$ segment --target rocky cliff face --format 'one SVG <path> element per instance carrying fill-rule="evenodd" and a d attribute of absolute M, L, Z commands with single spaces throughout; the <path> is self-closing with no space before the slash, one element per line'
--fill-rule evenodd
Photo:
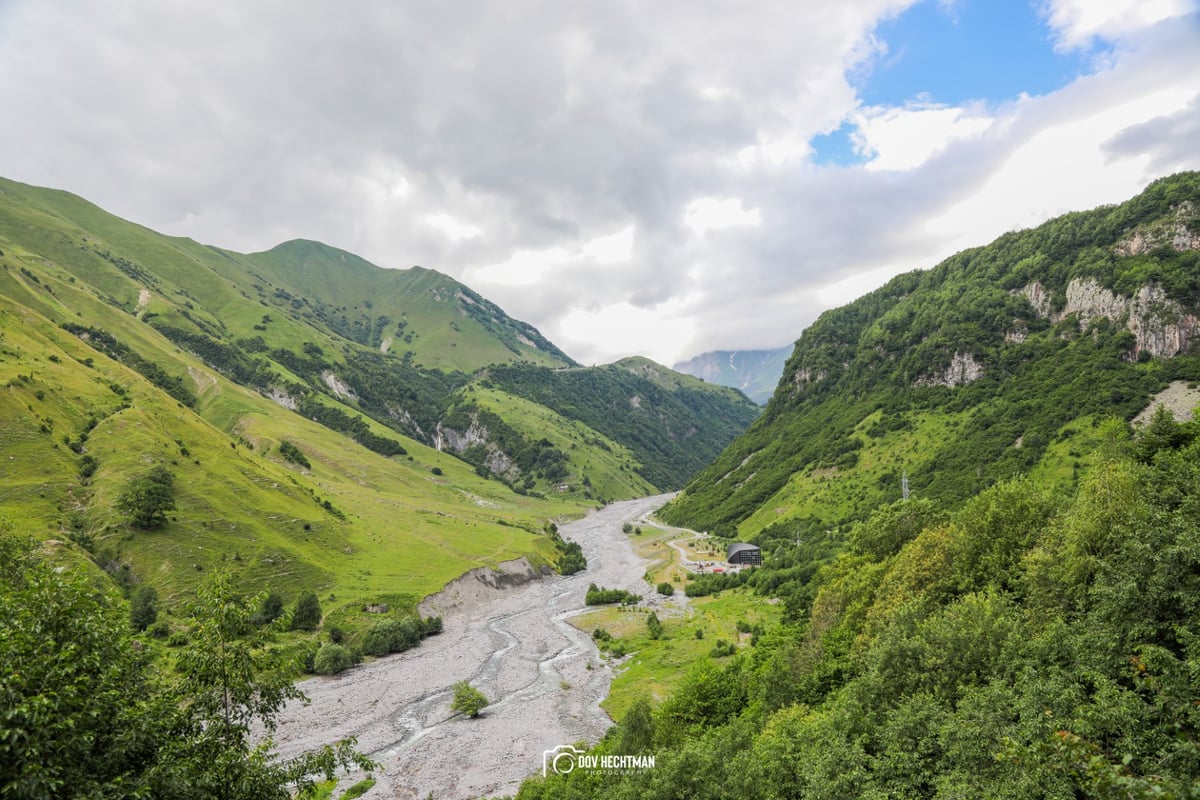
<path fill-rule="evenodd" d="M 1145 254 L 1158 247 L 1166 245 L 1178 251 L 1200 250 L 1200 236 L 1191 229 L 1199 215 L 1195 204 L 1191 201 L 1182 201 L 1174 207 L 1171 216 L 1153 224 L 1136 229 L 1114 246 L 1114 253 L 1119 256 L 1133 256 Z"/>
<path fill-rule="evenodd" d="M 984 373 L 984 368 L 970 352 L 956 351 L 949 366 L 943 371 L 920 377 L 914 383 L 918 386 L 939 386 L 954 387 L 964 385 L 979 379 Z"/>
<path fill-rule="evenodd" d="M 1168 358 L 1187 351 L 1200 334 L 1200 318 L 1187 312 L 1176 302 L 1168 298 L 1162 288 L 1154 284 L 1146 284 L 1131 298 L 1110 291 L 1091 278 L 1070 280 L 1067 287 L 1065 306 L 1056 312 L 1048 293 L 1040 283 L 1034 282 L 1020 290 L 1038 315 L 1056 324 L 1075 314 L 1085 331 L 1101 318 L 1125 327 L 1135 335 L 1136 343 L 1130 358 L 1135 358 L 1143 352 L 1157 358 Z"/>

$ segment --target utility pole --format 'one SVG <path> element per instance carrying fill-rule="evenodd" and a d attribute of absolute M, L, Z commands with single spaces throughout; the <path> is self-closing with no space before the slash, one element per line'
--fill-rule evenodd
<path fill-rule="evenodd" d="M 902 499 L 906 501 L 909 499 L 909 486 L 908 481 L 907 470 L 905 469 L 902 476 Z"/>

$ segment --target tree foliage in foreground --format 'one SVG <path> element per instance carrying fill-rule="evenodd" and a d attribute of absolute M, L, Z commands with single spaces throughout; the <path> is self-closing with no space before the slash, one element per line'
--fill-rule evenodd
<path fill-rule="evenodd" d="M 60 570 L 28 542 L 7 531 L 0 535 L 0 664 L 0 797 L 24 800 L 47 798 L 158 798 L 186 800 L 286 799 L 315 775 L 332 776 L 338 767 L 374 765 L 353 750 L 352 739 L 283 762 L 272 757 L 270 738 L 254 743 L 251 727 L 273 732 L 275 718 L 286 701 L 303 699 L 288 670 L 271 660 L 251 622 L 255 601 L 244 603 L 221 575 L 204 585 L 194 611 L 189 644 L 180 652 L 177 677 L 167 681 L 129 636 L 127 608 L 116 591 L 100 589 L 81 569 Z"/>
<path fill-rule="evenodd" d="M 997 484 L 947 514 L 919 505 L 885 507 L 850 533 L 850 548 L 818 570 L 810 608 L 800 620 L 764 632 L 757 646 L 720 666 L 710 660 L 694 666 L 680 686 L 650 712 L 629 713 L 594 750 L 598 753 L 655 752 L 655 769 L 621 775 L 589 773 L 531 779 L 520 790 L 520 798 L 711 798 L 982 797 L 1030 800 L 1037 798 L 1194 798 L 1200 796 L 1200 442 L 1200 423 L 1177 424 L 1160 414 L 1146 433 L 1131 441 L 1118 420 L 1106 425 L 1100 461 L 1068 496 L 1055 495 L 1024 478 Z"/>

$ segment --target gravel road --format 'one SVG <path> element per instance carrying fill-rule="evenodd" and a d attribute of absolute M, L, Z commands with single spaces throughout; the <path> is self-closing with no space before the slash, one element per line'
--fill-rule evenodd
<path fill-rule="evenodd" d="M 613 722 L 598 704 L 606 697 L 612 677 L 589 637 L 569 625 L 566 620 L 583 610 L 588 583 L 626 589 L 648 598 L 653 590 L 642 578 L 647 564 L 636 556 L 621 528 L 625 521 L 637 523 L 671 498 L 671 494 L 612 504 L 559 529 L 563 536 L 581 544 L 589 569 L 574 576 L 552 576 L 504 589 L 490 588 L 472 577 L 462 579 L 425 605 L 443 612 L 445 630 L 416 649 L 377 660 L 334 677 L 309 679 L 300 685 L 312 703 L 289 706 L 281 716 L 275 739 L 276 751 L 285 758 L 346 736 L 356 736 L 359 748 L 384 767 L 366 798 L 434 798 L 445 800 L 514 794 L 523 778 L 541 771 L 543 751 L 581 740 L 595 742 Z M 467 719 L 450 712 L 451 684 L 466 679 L 492 701 L 478 719 Z M 350 775 L 340 785 L 347 786 L 359 777 Z"/>

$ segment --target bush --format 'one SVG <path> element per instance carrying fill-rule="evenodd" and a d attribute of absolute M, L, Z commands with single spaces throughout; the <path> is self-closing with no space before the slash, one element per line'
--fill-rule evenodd
<path fill-rule="evenodd" d="M 318 674 L 325 675 L 332 675 L 337 674 L 349 668 L 354 661 L 351 652 L 344 646 L 330 643 L 322 646 L 316 653 L 313 664 L 314 671 Z"/>
<path fill-rule="evenodd" d="M 710 652 L 711 658 L 718 658 L 733 655 L 735 651 L 734 645 L 723 639 L 718 639 L 716 643 Z"/>
<path fill-rule="evenodd" d="M 422 624 L 411 617 L 403 620 L 386 619 L 374 624 L 368 632 L 364 640 L 363 649 L 364 654 L 380 657 L 409 649 L 417 645 L 422 637 Z"/>
<path fill-rule="evenodd" d="M 136 631 L 144 631 L 156 621 L 158 612 L 157 605 L 158 598 L 157 593 L 151 586 L 141 585 L 133 592 L 130 605 L 130 620 L 132 628 Z"/>
<path fill-rule="evenodd" d="M 673 585 L 669 582 L 664 581 L 659 583 L 657 587 L 657 590 L 660 595 L 667 596 L 673 596 L 675 591 Z"/>
<path fill-rule="evenodd" d="M 478 690 L 470 686 L 467 681 L 459 681 L 453 685 L 454 697 L 451 707 L 453 711 L 460 712 L 472 718 L 477 717 L 484 707 L 489 704 L 488 699 Z"/>
<path fill-rule="evenodd" d="M 278 449 L 281 456 L 288 461 L 306 469 L 311 469 L 311 464 L 304 454 L 299 448 L 289 441 L 283 440 L 280 444 Z"/>

